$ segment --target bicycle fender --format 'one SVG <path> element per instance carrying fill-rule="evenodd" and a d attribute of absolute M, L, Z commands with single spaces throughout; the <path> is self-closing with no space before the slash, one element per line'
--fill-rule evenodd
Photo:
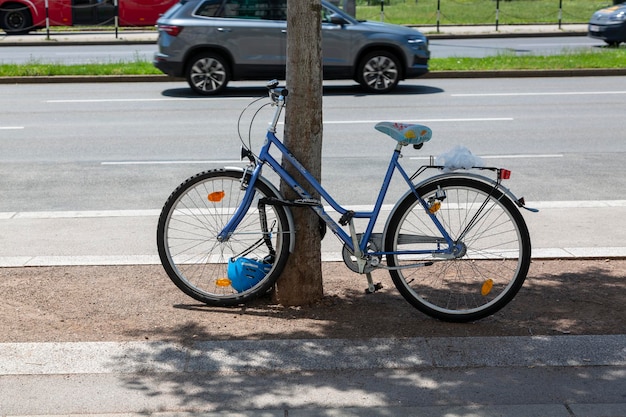
<path fill-rule="evenodd" d="M 293 218 L 291 210 L 287 207 L 284 207 L 286 214 L 288 222 L 290 234 L 290 241 L 289 252 L 293 253 L 295 246 L 295 227 Z M 284 199 L 284 198 L 278 189 L 269 181 L 261 175 L 256 179 L 266 186 L 279 198 Z M 240 167 L 228 166 L 223 169 L 244 173 L 242 172 L 246 171 Z"/>
<path fill-rule="evenodd" d="M 512 191 L 497 181 L 483 175 L 469 172 L 454 172 L 448 173 L 439 174 L 421 181 L 413 186 L 416 189 L 424 185 L 447 178 L 455 177 L 471 179 L 477 180 L 492 186 L 499 190 L 509 198 L 519 207 L 523 207 L 523 204 L 519 203 L 520 199 L 515 196 Z M 407 194 L 413 192 L 411 190 L 406 193 Z"/>
<path fill-rule="evenodd" d="M 414 192 L 414 190 L 421 187 L 446 178 L 450 178 L 454 177 L 471 179 L 479 181 L 494 187 L 501 191 L 505 196 L 513 201 L 518 207 L 527 209 L 534 212 L 537 209 L 526 208 L 514 194 L 506 187 L 494 180 L 485 176 L 469 172 L 455 172 L 451 173 L 446 173 L 440 174 L 427 178 L 420 182 L 412 185 L 411 189 L 406 192 L 405 194 L 400 197 L 388 216 L 384 229 L 383 236 L 387 235 L 390 220 L 398 209 L 399 205 L 406 197 Z"/>

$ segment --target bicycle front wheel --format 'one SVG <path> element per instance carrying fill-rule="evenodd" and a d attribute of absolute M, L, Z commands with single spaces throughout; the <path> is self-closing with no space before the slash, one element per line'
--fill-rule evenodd
<path fill-rule="evenodd" d="M 157 237 L 158 252 L 163 266 L 169 277 L 183 292 L 197 300 L 211 305 L 224 306 L 240 304 L 265 293 L 272 287 L 285 265 L 289 252 L 290 234 L 288 218 L 284 207 L 267 205 L 260 210 L 257 203 L 261 197 L 277 197 L 272 189 L 259 180 L 254 186 L 254 198 L 250 208 L 230 238 L 221 242 L 216 238 L 241 204 L 246 191 L 242 184 L 243 172 L 234 170 L 214 170 L 201 173 L 188 179 L 176 189 L 165 203 L 158 222 Z"/>
<path fill-rule="evenodd" d="M 423 207 L 413 192 L 407 195 L 392 215 L 385 240 L 386 252 L 399 252 L 386 257 L 394 284 L 406 300 L 419 310 L 435 318 L 447 321 L 462 322 L 477 320 L 493 314 L 510 302 L 522 286 L 529 268 L 531 253 L 530 237 L 524 219 L 513 201 L 492 185 L 474 179 L 458 177 L 447 177 L 423 186 L 416 190 L 429 207 Z M 441 254 L 441 249 L 448 247 L 442 234 L 428 214 L 430 208 L 454 243 L 454 252 Z M 406 251 L 421 251 L 421 254 L 407 254 Z"/>

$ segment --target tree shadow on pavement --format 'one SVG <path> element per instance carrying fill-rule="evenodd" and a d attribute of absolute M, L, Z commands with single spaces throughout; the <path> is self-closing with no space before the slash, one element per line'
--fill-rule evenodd
<path fill-rule="evenodd" d="M 624 261 L 535 261 L 525 286 L 514 301 L 500 313 L 476 323 L 456 324 L 435 321 L 414 310 L 385 282 L 386 289 L 373 296 L 346 286 L 346 274 L 338 270 L 342 264 L 326 264 L 324 271 L 327 295 L 316 305 L 299 308 L 286 308 L 269 304 L 266 298 L 249 306 L 230 309 L 213 308 L 193 303 L 175 304 L 173 308 L 198 318 L 210 317 L 212 322 L 234 329 L 242 317 L 260 324 L 246 333 L 248 343 L 239 350 L 225 350 L 226 357 L 214 362 L 223 346 L 201 322 L 189 321 L 170 331 L 169 339 L 189 346 L 189 357 L 186 372 L 123 376 L 123 382 L 130 387 L 158 395 L 168 391 L 179 399 L 179 407 L 189 411 L 228 410 L 284 410 L 286 416 L 291 409 L 306 408 L 321 401 L 327 409 L 316 409 L 316 416 L 333 415 L 332 407 L 423 406 L 427 405 L 460 406 L 473 403 L 473 410 L 459 410 L 459 415 L 477 415 L 484 405 L 515 404 L 522 398 L 532 397 L 536 404 L 552 404 L 556 395 L 561 403 L 582 403 L 603 401 L 602 392 L 623 383 L 623 378 L 597 366 L 588 369 L 562 368 L 558 374 L 545 367 L 519 367 L 511 374 L 496 368 L 433 368 L 431 357 L 413 358 L 415 366 L 404 366 L 400 357 L 412 348 L 404 346 L 396 354 L 400 365 L 378 368 L 379 360 L 384 362 L 394 355 L 397 340 L 429 340 L 429 336 L 480 336 L 598 334 L 623 333 L 626 319 Z M 323 365 L 331 353 L 324 349 L 324 339 L 346 344 L 347 351 L 362 340 L 376 338 L 375 348 L 371 351 L 354 350 L 346 356 L 345 363 L 329 369 Z M 290 343 L 282 351 L 275 341 L 281 339 L 302 339 L 295 349 Z M 244 370 L 246 366 L 260 361 L 271 362 L 271 369 Z M 164 352 L 147 359 L 158 362 L 170 360 L 171 352 Z M 398 416 L 399 408 L 379 410 L 376 415 Z M 341 416 L 359 415 L 360 410 L 343 408 Z M 539 390 L 534 386 L 537 379 L 550 388 Z M 244 372 L 233 372 L 228 365 L 243 366 Z M 222 332 L 222 337 L 228 339 L 239 332 Z M 357 275 L 349 276 L 363 286 Z M 264 339 L 274 339 L 266 347 Z M 565 373 L 567 382 L 558 381 Z M 528 353 L 519 351 L 520 358 Z M 293 326 L 297 322 L 308 325 Z M 590 380 L 596 381 L 592 389 Z"/>
<path fill-rule="evenodd" d="M 0 290 L 3 296 L 0 312 L 5 319 L 0 322 L 0 342 L 129 341 L 172 341 L 186 343 L 201 340 L 317 338 L 375 338 L 557 335 L 566 334 L 622 334 L 626 328 L 626 305 L 623 301 L 626 290 L 626 260 L 534 260 L 524 285 L 513 301 L 497 314 L 473 323 L 459 324 L 437 321 L 416 310 L 399 295 L 386 271 L 374 271 L 374 280 L 383 284 L 383 290 L 371 295 L 365 295 L 366 278 L 350 271 L 341 262 L 325 262 L 323 266 L 325 297 L 317 303 L 304 307 L 285 307 L 273 304 L 270 299 L 261 299 L 249 304 L 230 308 L 209 307 L 198 303 L 178 290 L 159 265 L 127 266 L 88 266 L 0 268 Z"/>
<path fill-rule="evenodd" d="M 385 271 L 374 271 L 374 279 L 383 283 L 383 290 L 371 295 L 365 294 L 366 282 L 364 277 L 348 271 L 342 263 L 324 263 L 325 296 L 319 303 L 304 307 L 285 307 L 272 304 L 269 297 L 236 308 L 218 308 L 195 303 L 190 299 L 172 306 L 187 319 L 165 334 L 158 327 L 150 338 L 166 338 L 183 343 L 193 335 L 193 340 L 227 339 L 354 338 L 393 338 L 437 336 L 441 337 L 558 335 L 567 334 L 622 334 L 626 328 L 626 304 L 622 301 L 626 290 L 625 261 L 544 261 L 533 261 L 529 275 L 523 287 L 513 301 L 497 314 L 473 323 L 447 323 L 433 319 L 416 310 L 400 296 Z M 191 335 L 187 326 L 194 326 Z"/>
<path fill-rule="evenodd" d="M 447 405 L 466 404 L 468 391 L 478 404 L 517 404 L 517 394 L 533 395 L 537 404 L 558 402 L 604 402 L 598 392 L 623 388 L 623 375 L 614 374 L 611 368 L 587 367 L 558 370 L 559 374 L 570 372 L 567 384 L 554 380 L 556 373 L 545 367 L 517 367 L 514 374 L 498 373 L 498 367 L 438 368 L 413 342 L 430 343 L 439 337 L 560 336 L 595 334 L 623 334 L 626 327 L 626 260 L 534 260 L 526 283 L 515 299 L 499 313 L 475 323 L 462 324 L 446 323 L 431 319 L 413 308 L 398 294 L 384 271 L 376 271 L 375 280 L 383 282 L 384 290 L 372 295 L 364 295 L 365 278 L 348 271 L 342 263 L 324 263 L 325 298 L 314 305 L 297 308 L 278 307 L 265 298 L 246 306 L 219 308 L 200 305 L 176 289 L 158 266 L 0 268 L 0 289 L 2 296 L 0 332 L 3 342 L 34 342 L 93 341 L 149 342 L 153 349 L 131 349 L 111 363 L 111 373 L 131 363 L 140 365 L 139 370 L 119 372 L 119 383 L 127 394 L 149 398 L 146 412 L 165 410 L 192 411 L 305 408 L 322 400 L 329 406 L 379 407 L 394 404 L 401 406 L 427 404 Z M 317 366 L 332 362 L 331 351 L 323 347 L 330 342 L 341 345 L 346 361 L 333 366 Z M 366 339 L 376 345 L 370 352 L 359 348 Z M 261 360 L 271 364 L 269 369 L 247 366 Z M 411 363 L 396 358 L 414 353 Z M 537 389 L 537 380 L 550 389 Z M 297 349 L 290 349 L 294 339 L 298 339 Z M 400 360 L 398 367 L 384 361 Z M 235 342 L 237 349 L 225 348 Z M 495 346 L 492 355 L 499 355 Z"/>

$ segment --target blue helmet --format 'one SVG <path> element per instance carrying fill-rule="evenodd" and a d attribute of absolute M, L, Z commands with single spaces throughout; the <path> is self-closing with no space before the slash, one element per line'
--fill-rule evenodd
<path fill-rule="evenodd" d="M 242 257 L 237 259 L 230 258 L 228 262 L 227 275 L 231 282 L 231 285 L 236 291 L 241 292 L 248 290 L 260 282 L 265 277 L 273 265 L 256 260 Z"/>

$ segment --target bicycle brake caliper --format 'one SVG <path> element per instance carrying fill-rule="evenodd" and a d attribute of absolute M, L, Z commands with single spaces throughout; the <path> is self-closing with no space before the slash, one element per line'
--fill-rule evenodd
<path fill-rule="evenodd" d="M 248 179 L 249 175 L 255 166 L 252 164 L 248 164 L 244 169 L 240 182 L 240 189 L 242 190 L 246 190 L 248 186 Z"/>

